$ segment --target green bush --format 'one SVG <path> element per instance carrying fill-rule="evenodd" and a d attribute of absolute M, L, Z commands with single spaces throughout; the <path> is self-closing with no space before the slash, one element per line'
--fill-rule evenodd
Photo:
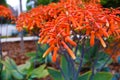
<path fill-rule="evenodd" d="M 101 0 L 101 5 L 102 3 L 103 7 L 107 7 L 107 8 L 111 7 L 116 8 L 116 7 L 120 7 L 120 0 Z"/>

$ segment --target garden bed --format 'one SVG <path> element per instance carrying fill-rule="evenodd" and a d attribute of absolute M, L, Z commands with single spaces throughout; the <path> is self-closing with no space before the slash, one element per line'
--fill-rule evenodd
<path fill-rule="evenodd" d="M 5 56 L 3 57 L 9 56 L 15 60 L 18 65 L 23 63 L 28 59 L 25 55 L 25 53 L 31 52 L 35 52 L 36 48 L 35 41 L 24 41 L 24 51 L 22 54 L 21 50 L 20 41 L 15 41 L 17 42 L 6 42 L 2 43 L 3 56 Z"/>

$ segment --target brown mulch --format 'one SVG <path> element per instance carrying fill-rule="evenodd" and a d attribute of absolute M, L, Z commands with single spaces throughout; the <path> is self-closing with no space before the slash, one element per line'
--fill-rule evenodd
<path fill-rule="evenodd" d="M 22 51 L 21 49 L 20 42 L 10 42 L 2 43 L 2 47 L 3 57 L 8 56 L 15 60 L 16 62 L 16 64 L 19 64 L 17 65 L 25 63 L 26 60 L 28 59 L 25 55 L 25 53 L 31 52 L 35 52 L 36 48 L 35 41 L 24 41 L 24 47 L 23 45 L 24 50 Z"/>

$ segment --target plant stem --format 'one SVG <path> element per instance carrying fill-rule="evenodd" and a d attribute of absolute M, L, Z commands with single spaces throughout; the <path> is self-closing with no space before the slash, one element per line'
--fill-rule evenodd
<path fill-rule="evenodd" d="M 75 73 L 74 78 L 73 80 L 77 80 L 77 79 L 82 67 L 84 55 L 85 53 L 85 45 L 83 41 L 81 54 L 80 63 L 78 69 L 79 70 Z"/>
<path fill-rule="evenodd" d="M 96 41 L 96 44 L 94 45 L 94 47 L 97 47 L 97 49 L 96 48 L 94 49 L 94 52 L 93 52 L 94 54 L 92 55 L 96 56 L 95 59 L 93 58 L 93 61 L 91 60 L 91 62 L 94 62 L 92 63 L 92 68 L 91 69 L 92 69 L 92 73 L 89 79 L 89 80 L 93 80 L 93 77 L 94 77 L 96 71 L 95 71 L 96 69 L 95 69 L 95 66 L 96 65 L 99 58 L 99 55 L 97 53 L 99 52 L 99 49 L 100 49 L 99 43 L 100 44 L 98 40 Z M 97 55 L 96 55 L 97 54 Z M 92 58 L 91 59 L 92 59 Z"/>
<path fill-rule="evenodd" d="M 120 50 L 118 49 L 120 48 L 117 49 L 115 46 L 112 52 L 112 53 L 105 62 L 101 67 L 100 69 L 97 69 L 98 72 L 101 71 L 110 60 L 111 58 L 114 54 L 115 50 Z"/>
<path fill-rule="evenodd" d="M 95 60 L 94 58 L 94 60 L 91 70 L 92 68 L 92 73 L 90 77 L 90 80 L 94 80 L 93 79 L 95 72 L 95 66 L 98 60 L 99 55 L 98 57 L 97 55 Z M 95 54 L 97 53 L 96 51 Z"/>

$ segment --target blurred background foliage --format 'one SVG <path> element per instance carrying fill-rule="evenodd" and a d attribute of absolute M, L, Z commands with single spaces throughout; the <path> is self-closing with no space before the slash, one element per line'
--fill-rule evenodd
<path fill-rule="evenodd" d="M 114 7 L 112 8 L 120 7 L 120 0 L 100 0 L 102 5 L 104 5 L 102 6 L 106 8 L 107 6 L 107 8 Z M 27 0 L 27 4 L 31 3 L 33 1 L 34 3 L 34 7 L 35 7 L 39 5 L 47 5 L 52 2 L 58 2 L 59 0 Z M 27 5 L 27 10 L 30 10 L 32 7 L 32 5 Z"/>
<path fill-rule="evenodd" d="M 101 0 L 101 5 L 102 3 L 103 7 L 107 7 L 107 8 L 111 7 L 116 8 L 116 7 L 120 7 L 120 0 Z"/>
<path fill-rule="evenodd" d="M 27 10 L 29 10 L 34 6 L 35 7 L 39 5 L 47 5 L 52 2 L 58 2 L 60 0 L 27 0 L 27 6 Z M 31 3 L 31 5 L 28 5 L 29 4 Z M 32 4 L 32 2 L 33 2 L 33 3 Z M 32 5 L 33 5 L 33 6 L 32 7 Z"/>
<path fill-rule="evenodd" d="M 6 0 L 0 0 L 0 5 L 4 5 L 7 6 Z"/>

